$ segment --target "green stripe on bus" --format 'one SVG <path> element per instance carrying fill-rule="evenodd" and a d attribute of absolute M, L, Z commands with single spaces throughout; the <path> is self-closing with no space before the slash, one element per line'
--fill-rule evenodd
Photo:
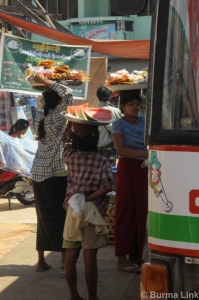
<path fill-rule="evenodd" d="M 162 214 L 150 211 L 149 210 L 148 217 L 148 234 L 149 236 L 154 238 L 173 241 L 193 243 L 199 243 L 199 217 L 183 216 L 176 215 Z"/>

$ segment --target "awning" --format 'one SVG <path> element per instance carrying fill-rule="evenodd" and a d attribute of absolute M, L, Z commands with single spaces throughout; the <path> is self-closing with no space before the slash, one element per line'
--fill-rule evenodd
<path fill-rule="evenodd" d="M 116 56 L 124 58 L 149 59 L 149 55 L 150 41 L 148 40 L 115 40 L 97 41 L 84 38 L 70 34 L 66 33 L 66 32 L 51 28 L 47 26 L 40 25 L 20 18 L 6 13 L 0 10 L 0 18 L 6 22 L 14 26 L 29 32 L 32 33 L 61 42 L 65 44 L 72 45 L 83 45 L 81 46 L 92 45 L 92 51 L 100 53 L 107 55 Z"/>

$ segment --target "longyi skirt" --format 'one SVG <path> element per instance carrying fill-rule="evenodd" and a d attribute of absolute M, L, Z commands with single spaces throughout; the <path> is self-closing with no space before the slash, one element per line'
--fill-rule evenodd
<path fill-rule="evenodd" d="M 35 199 L 36 212 L 37 216 L 37 231 L 36 250 L 41 251 L 55 251 L 59 252 L 66 250 L 62 248 L 63 238 L 63 232 L 66 215 L 66 211 L 64 209 L 62 205 L 64 201 L 66 192 L 67 184 L 67 177 L 65 176 L 63 177 L 52 177 L 45 180 L 41 182 L 37 182 L 33 181 L 33 187 Z"/>
<path fill-rule="evenodd" d="M 148 209 L 148 171 L 147 167 L 142 168 L 142 160 L 130 158 L 120 158 L 117 166 L 116 181 L 116 208 L 114 230 L 115 255 L 118 256 L 132 255 L 141 259 L 142 259 L 146 232 L 146 225 Z"/>

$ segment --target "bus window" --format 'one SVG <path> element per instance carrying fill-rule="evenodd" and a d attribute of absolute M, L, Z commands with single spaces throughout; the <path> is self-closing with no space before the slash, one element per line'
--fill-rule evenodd
<path fill-rule="evenodd" d="M 180 1 L 170 0 L 170 6 L 168 30 L 166 53 L 166 59 L 164 77 L 163 102 L 162 109 L 162 129 L 171 130 L 199 130 L 198 120 L 199 122 L 199 109 L 198 105 L 199 97 L 199 87 L 197 86 L 198 78 L 197 80 L 199 63 L 198 58 L 198 53 L 196 50 L 198 46 L 198 31 L 199 21 L 198 8 L 199 6 L 198 1 L 192 0 L 184 0 Z M 190 5 L 190 1 L 195 1 L 194 5 Z"/>

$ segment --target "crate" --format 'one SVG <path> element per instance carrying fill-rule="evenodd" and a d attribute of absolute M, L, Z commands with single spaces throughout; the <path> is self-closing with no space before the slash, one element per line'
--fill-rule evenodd
<path fill-rule="evenodd" d="M 116 199 L 116 195 L 114 195 L 110 194 L 109 197 L 109 203 L 115 205 L 116 201 L 115 203 Z"/>
<path fill-rule="evenodd" d="M 107 240 L 107 244 L 114 244 L 114 228 L 115 212 L 116 206 L 111 204 L 109 204 L 106 214 L 105 219 L 105 221 L 107 225 L 109 232 L 106 236 Z"/>

